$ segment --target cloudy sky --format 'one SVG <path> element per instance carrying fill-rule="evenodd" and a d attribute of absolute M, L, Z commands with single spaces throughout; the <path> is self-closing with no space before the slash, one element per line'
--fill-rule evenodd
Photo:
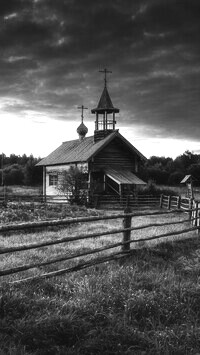
<path fill-rule="evenodd" d="M 24 153 L 44 157 L 64 141 L 77 138 L 76 129 L 80 122 L 80 113 L 77 107 L 83 104 L 88 107 L 84 120 L 89 129 L 89 135 L 93 135 L 94 125 L 94 116 L 90 112 L 97 104 L 103 89 L 103 75 L 98 71 L 105 67 L 113 71 L 109 76 L 108 89 L 114 105 L 120 109 L 117 119 L 117 127 L 126 138 L 147 157 L 151 155 L 177 156 L 187 150 L 200 152 L 200 0 L 13 0 L 0 0 L 0 118 L 1 126 L 0 151 L 6 154 L 14 153 L 20 155 Z"/>

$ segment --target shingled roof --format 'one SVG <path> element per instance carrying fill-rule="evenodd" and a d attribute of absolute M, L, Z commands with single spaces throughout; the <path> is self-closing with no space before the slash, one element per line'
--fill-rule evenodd
<path fill-rule="evenodd" d="M 91 110 L 92 113 L 99 112 L 107 111 L 108 112 L 114 112 L 118 113 L 119 111 L 119 109 L 114 107 L 112 103 L 111 99 L 106 86 L 105 86 L 102 93 L 101 97 L 98 104 L 97 108 Z"/>
<path fill-rule="evenodd" d="M 83 162 L 87 162 L 100 151 L 110 142 L 117 137 L 125 143 L 129 148 L 134 153 L 138 155 L 142 160 L 146 160 L 146 158 L 129 142 L 116 130 L 112 133 L 103 139 L 94 143 L 94 136 L 86 137 L 82 140 L 78 140 L 80 139 L 64 142 L 54 151 L 45 158 L 40 161 L 36 166 L 44 166 L 65 164 Z"/>

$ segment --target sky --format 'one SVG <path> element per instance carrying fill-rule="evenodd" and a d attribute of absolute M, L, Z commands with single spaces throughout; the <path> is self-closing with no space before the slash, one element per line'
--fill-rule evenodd
<path fill-rule="evenodd" d="M 90 109 L 97 107 L 104 85 L 103 74 L 98 71 L 105 68 L 113 72 L 108 77 L 108 90 L 114 106 L 121 110 L 116 118 L 118 131 L 148 158 L 153 155 L 175 157 L 187 150 L 200 154 L 200 0 L 13 0 L 0 0 L 0 128 L 0 151 L 7 155 L 13 153 L 19 155 L 25 154 L 44 157 L 50 153 L 64 141 L 78 138 L 76 130 L 81 121 L 81 112 L 77 107 L 83 104 L 89 109 L 84 111 L 84 122 L 88 129 L 88 135 L 93 135 L 95 118 Z"/>

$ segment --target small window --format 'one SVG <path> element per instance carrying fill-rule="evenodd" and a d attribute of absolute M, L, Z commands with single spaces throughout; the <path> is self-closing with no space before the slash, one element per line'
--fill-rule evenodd
<path fill-rule="evenodd" d="M 49 175 L 49 186 L 53 186 L 57 185 L 58 181 L 58 175 L 56 174 L 53 174 Z"/>

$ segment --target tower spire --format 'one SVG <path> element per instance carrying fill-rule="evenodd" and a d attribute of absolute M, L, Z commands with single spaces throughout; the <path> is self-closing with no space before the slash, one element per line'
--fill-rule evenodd
<path fill-rule="evenodd" d="M 115 131 L 116 120 L 115 119 L 115 114 L 119 112 L 119 109 L 113 106 L 112 101 L 108 92 L 107 85 L 107 73 L 113 73 L 106 68 L 104 69 L 99 71 L 99 72 L 104 73 L 104 88 L 102 93 L 98 104 L 96 108 L 92 109 L 91 112 L 96 115 L 95 126 L 94 136 L 94 140 L 95 142 L 99 140 L 104 138 L 110 134 Z"/>
<path fill-rule="evenodd" d="M 102 69 L 104 70 L 99 70 L 100 73 L 104 73 L 104 86 L 106 89 L 107 85 L 107 75 L 108 73 L 112 73 L 112 71 L 107 70 L 107 68 Z"/>

